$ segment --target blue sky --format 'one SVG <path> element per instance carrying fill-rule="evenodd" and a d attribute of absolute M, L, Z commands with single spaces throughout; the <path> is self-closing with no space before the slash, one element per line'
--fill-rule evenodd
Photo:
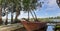
<path fill-rule="evenodd" d="M 56 1 L 57 0 L 40 0 L 44 2 L 44 4 L 42 4 L 42 8 L 40 8 L 35 11 L 37 16 L 37 17 L 42 18 L 49 17 L 53 17 L 60 16 L 60 9 L 57 4 Z M 20 14 L 18 18 L 23 18 L 23 17 L 27 18 L 27 13 L 25 13 L 21 12 L 21 16 Z M 11 16 L 11 13 L 10 13 L 8 18 L 11 18 L 10 14 Z M 14 16 L 15 18 L 15 14 L 14 12 Z M 32 17 L 31 14 L 30 17 Z M 7 16 L 3 17 L 4 18 Z"/>
<path fill-rule="evenodd" d="M 44 3 L 41 9 L 36 12 L 39 17 L 51 17 L 60 16 L 60 9 L 56 3 L 56 0 L 41 0 L 45 2 Z"/>

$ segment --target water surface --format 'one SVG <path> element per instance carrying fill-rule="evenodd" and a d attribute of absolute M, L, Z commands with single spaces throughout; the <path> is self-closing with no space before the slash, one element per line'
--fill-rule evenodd
<path fill-rule="evenodd" d="M 54 28 L 56 27 L 52 26 L 48 26 L 47 31 L 54 31 Z"/>

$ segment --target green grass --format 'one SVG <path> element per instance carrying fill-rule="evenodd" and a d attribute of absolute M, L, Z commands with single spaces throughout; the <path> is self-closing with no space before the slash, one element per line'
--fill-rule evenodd
<path fill-rule="evenodd" d="M 56 26 L 55 28 L 60 28 L 60 26 Z M 60 30 L 56 30 L 56 31 L 60 31 Z"/>
<path fill-rule="evenodd" d="M 60 28 L 60 26 L 56 26 L 55 28 Z"/>

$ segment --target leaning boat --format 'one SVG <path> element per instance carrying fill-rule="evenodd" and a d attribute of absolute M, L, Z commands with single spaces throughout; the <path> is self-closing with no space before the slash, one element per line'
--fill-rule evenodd
<path fill-rule="evenodd" d="M 46 23 L 45 22 L 27 22 L 27 21 L 21 21 L 22 24 L 23 24 L 23 26 L 26 28 L 27 31 L 35 31 L 36 30 L 36 31 L 41 31 L 41 29 L 44 29 L 45 30 L 46 29 Z M 45 29 L 44 28 L 45 28 Z"/>
<path fill-rule="evenodd" d="M 29 20 L 29 11 L 28 13 L 28 20 L 24 19 L 23 20 L 25 21 L 21 21 L 21 22 L 26 29 L 28 31 L 46 31 L 46 26 L 47 28 L 46 22 L 39 22 L 36 15 L 35 16 L 34 22 L 30 21 Z M 32 12 L 30 11 L 32 15 L 33 16 Z M 34 13 L 35 15 L 35 12 Z"/>

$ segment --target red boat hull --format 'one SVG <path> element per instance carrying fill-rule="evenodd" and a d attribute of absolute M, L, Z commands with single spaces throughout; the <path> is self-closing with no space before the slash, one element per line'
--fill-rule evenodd
<path fill-rule="evenodd" d="M 21 21 L 21 22 L 26 29 L 27 31 L 31 31 L 40 29 L 46 26 L 46 23 L 44 22 L 33 22 Z"/>

